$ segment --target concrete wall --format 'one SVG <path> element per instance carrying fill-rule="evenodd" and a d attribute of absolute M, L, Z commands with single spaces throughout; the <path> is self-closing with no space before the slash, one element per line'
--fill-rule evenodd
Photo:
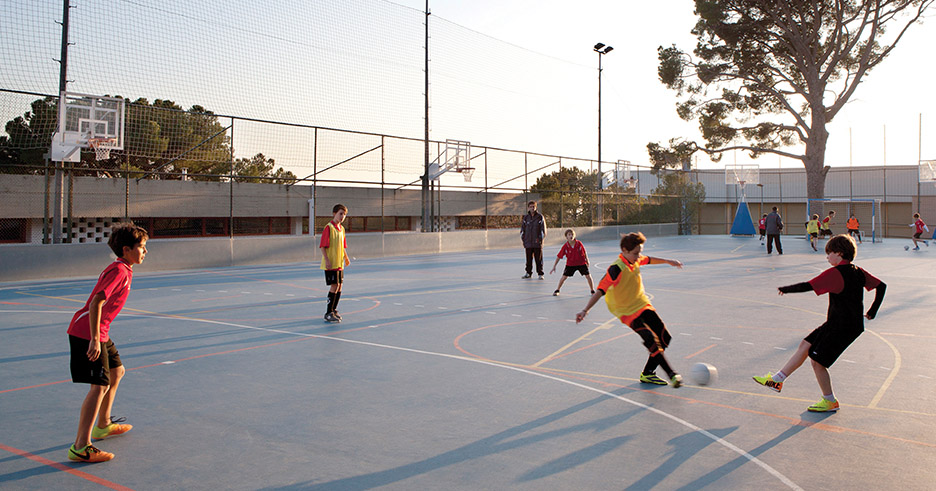
<path fill-rule="evenodd" d="M 149 253 L 139 270 L 148 272 L 304 262 L 317 263 L 320 259 L 316 236 L 286 236 L 184 239 L 155 239 L 147 242 Z M 494 249 L 522 248 L 518 229 L 500 230 L 472 230 L 438 233 L 398 232 L 390 233 L 355 233 L 348 236 L 349 254 L 358 259 L 408 255 L 447 253 Z M 106 245 L 96 243 L 47 245 L 13 244 L 0 246 L 0 281 L 20 281 L 53 278 L 96 277 L 114 257 Z M 623 233 L 640 231 L 649 236 L 677 235 L 677 224 L 647 224 L 623 226 L 576 228 L 577 236 L 584 242 L 615 239 Z M 563 240 L 564 229 L 552 228 L 547 231 L 546 247 L 557 247 Z"/>

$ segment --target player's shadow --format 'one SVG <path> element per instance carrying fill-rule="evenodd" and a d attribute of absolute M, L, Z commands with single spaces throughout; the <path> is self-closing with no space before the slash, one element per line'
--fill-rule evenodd
<path fill-rule="evenodd" d="M 608 396 L 599 396 L 592 399 L 443 453 L 418 461 L 388 469 L 321 483 L 308 482 L 281 488 L 264 488 L 269 489 L 293 489 L 324 490 L 328 489 L 361 490 L 377 488 L 401 482 L 419 475 L 430 473 L 436 470 L 554 439 L 561 439 L 569 435 L 582 432 L 597 433 L 613 428 L 646 410 L 642 408 L 635 408 L 631 411 L 581 423 L 576 422 L 568 426 L 539 433 L 530 433 L 539 428 L 553 424 L 603 402 L 612 401 Z M 632 437 L 613 438 L 574 453 L 526 473 L 521 479 L 526 480 L 536 479 L 581 465 L 619 447 Z M 614 394 L 631 392 L 627 389 L 617 389 Z"/>
<path fill-rule="evenodd" d="M 713 438 L 696 431 L 673 438 L 667 443 L 673 447 L 670 457 L 662 462 L 643 477 L 625 489 L 630 490 L 642 490 L 651 489 L 658 485 L 669 475 L 699 452 L 716 442 Z M 722 439 L 739 428 L 738 426 L 728 428 L 708 430 L 712 434 Z"/>
<path fill-rule="evenodd" d="M 40 465 L 36 467 L 0 474 L 0 487 L 15 486 L 15 482 L 43 475 L 61 472 L 61 470 L 49 465 Z M 64 454 L 71 444 L 63 444 L 39 450 L 33 450 L 29 452 L 34 455 L 42 455 L 52 452 Z M 0 460 L 0 464 L 20 460 L 28 458 L 20 455 L 14 455 Z M 66 461 L 63 465 L 71 467 L 78 467 L 85 464 Z"/>
<path fill-rule="evenodd" d="M 750 457 L 757 457 L 784 441 L 794 436 L 805 429 L 831 416 L 831 414 L 812 413 L 804 412 L 799 423 L 793 425 L 788 429 L 770 440 L 747 452 Z M 748 457 L 743 455 L 699 477 L 695 480 L 678 489 L 681 490 L 693 490 L 702 489 L 714 483 L 739 468 L 751 462 Z"/>

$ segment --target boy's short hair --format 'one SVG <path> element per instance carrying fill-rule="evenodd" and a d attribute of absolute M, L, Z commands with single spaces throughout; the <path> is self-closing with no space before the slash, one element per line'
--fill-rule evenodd
<path fill-rule="evenodd" d="M 778 209 L 775 205 L 774 207 L 773 205 L 772 210 L 774 212 L 778 211 Z"/>
<path fill-rule="evenodd" d="M 348 212 L 348 208 L 344 205 L 340 204 L 336 204 L 333 208 L 332 214 L 333 213 L 334 214 L 338 212 L 339 210 L 343 210 L 346 214 Z"/>
<path fill-rule="evenodd" d="M 537 202 L 534 200 L 532 200 L 527 203 L 527 206 L 532 205 L 537 205 Z"/>
<path fill-rule="evenodd" d="M 845 234 L 841 234 L 833 237 L 828 241 L 825 247 L 825 252 L 828 254 L 834 252 L 839 253 L 844 260 L 850 261 L 854 260 L 857 250 L 857 246 L 854 239 L 849 235 Z"/>
<path fill-rule="evenodd" d="M 565 236 L 571 233 L 574 238 L 576 234 L 573 229 L 568 229 L 562 234 Z"/>
<path fill-rule="evenodd" d="M 111 229 L 111 234 L 108 240 L 108 245 L 117 257 L 123 257 L 123 247 L 126 246 L 132 248 L 141 243 L 149 238 L 148 234 L 146 230 L 132 223 L 117 224 Z"/>
<path fill-rule="evenodd" d="M 819 215 L 817 214 L 813 214 L 812 217 L 812 219 L 818 220 L 819 219 Z"/>
<path fill-rule="evenodd" d="M 765 217 L 767 217 L 767 214 L 762 214 L 762 218 Z"/>
<path fill-rule="evenodd" d="M 828 215 L 830 215 L 830 216 L 835 214 L 836 212 L 834 210 L 830 210 L 832 211 L 829 211 Z"/>
<path fill-rule="evenodd" d="M 914 213 L 913 218 L 918 218 L 916 219 L 920 218 L 920 214 L 918 213 Z"/>
<path fill-rule="evenodd" d="M 622 251 L 630 251 L 637 247 L 637 246 L 646 242 L 646 237 L 640 232 L 636 232 L 623 235 L 620 241 L 620 246 Z"/>

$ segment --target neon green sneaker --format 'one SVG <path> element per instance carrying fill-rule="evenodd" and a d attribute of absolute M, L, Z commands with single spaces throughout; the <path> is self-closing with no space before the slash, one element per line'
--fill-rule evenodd
<path fill-rule="evenodd" d="M 671 384 L 674 388 L 678 388 L 682 386 L 682 379 L 681 375 L 677 374 L 675 374 L 671 379 Z"/>
<path fill-rule="evenodd" d="M 125 433 L 131 430 L 133 426 L 129 424 L 120 424 L 126 419 L 120 418 L 116 420 L 112 419 L 110 424 L 104 428 L 100 428 L 95 425 L 92 430 L 91 435 L 92 439 L 100 440 Z"/>
<path fill-rule="evenodd" d="M 839 410 L 840 406 L 838 401 L 828 401 L 823 397 L 820 401 L 808 407 L 808 411 L 813 412 L 835 412 Z"/>
<path fill-rule="evenodd" d="M 765 376 L 761 377 L 756 376 L 752 377 L 754 381 L 771 389 L 779 393 L 782 390 L 783 382 L 776 382 L 772 379 L 773 375 L 773 372 L 768 372 Z"/>
<path fill-rule="evenodd" d="M 658 385 L 668 385 L 668 383 L 660 378 L 655 374 L 647 374 L 641 373 L 639 380 L 642 384 L 643 383 Z"/>

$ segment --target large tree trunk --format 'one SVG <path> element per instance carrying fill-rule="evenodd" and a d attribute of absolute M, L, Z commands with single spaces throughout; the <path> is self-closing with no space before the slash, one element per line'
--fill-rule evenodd
<path fill-rule="evenodd" d="M 803 163 L 806 171 L 807 183 L 807 199 L 819 199 L 824 198 L 824 188 L 826 175 L 830 169 L 824 163 L 828 137 L 829 136 L 824 119 L 824 111 L 813 110 L 812 125 L 806 145 Z"/>

